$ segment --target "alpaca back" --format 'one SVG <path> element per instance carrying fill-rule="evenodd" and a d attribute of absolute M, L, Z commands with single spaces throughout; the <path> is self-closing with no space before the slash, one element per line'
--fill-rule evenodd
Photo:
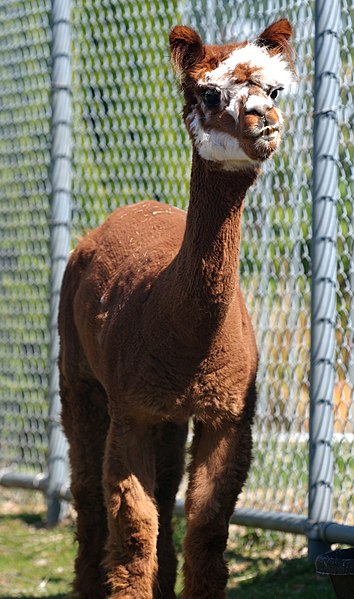
<path fill-rule="evenodd" d="M 120 318 L 126 321 L 128 328 L 134 329 L 134 322 L 130 322 L 129 314 L 133 312 L 132 298 L 136 298 L 136 309 L 139 315 L 143 301 L 142 295 L 148 295 L 155 279 L 171 262 L 179 250 L 183 237 L 185 225 L 185 211 L 154 201 L 147 201 L 139 204 L 120 207 L 113 212 L 102 225 L 91 231 L 83 237 L 70 256 L 63 281 L 59 313 L 59 327 L 62 345 L 61 349 L 62 361 L 78 363 L 78 350 L 81 355 L 82 371 L 86 372 L 90 369 L 95 378 L 101 379 L 103 375 L 103 364 L 107 359 L 102 348 L 102 330 L 106 326 L 107 315 L 110 328 Z M 72 336 L 77 337 L 78 342 L 74 344 L 76 355 L 70 355 L 64 360 L 63 356 L 68 351 L 73 354 Z"/>

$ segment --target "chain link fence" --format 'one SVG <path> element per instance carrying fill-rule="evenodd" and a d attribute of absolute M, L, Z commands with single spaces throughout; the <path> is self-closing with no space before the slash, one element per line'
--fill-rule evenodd
<path fill-rule="evenodd" d="M 260 358 L 258 379 L 259 397 L 254 433 L 254 460 L 248 481 L 238 505 L 247 524 L 251 513 L 259 514 L 257 524 L 289 530 L 276 520 L 262 517 L 262 513 L 286 513 L 301 523 L 292 531 L 306 533 L 308 506 L 310 407 L 311 271 L 313 137 L 314 119 L 315 18 L 313 2 L 272 0 L 240 1 L 219 0 L 153 1 L 76 0 L 71 14 L 72 30 L 72 241 L 99 223 L 118 205 L 150 198 L 187 208 L 191 147 L 181 120 L 182 99 L 169 63 L 168 32 L 174 24 L 183 22 L 196 28 L 209 44 L 253 37 L 272 21 L 286 15 L 293 23 L 298 85 L 280 102 L 286 122 L 282 146 L 246 199 L 243 223 L 241 270 L 242 285 L 257 336 Z M 31 476 L 47 473 L 49 354 L 50 270 L 51 124 L 51 3 L 45 0 L 0 0 L 0 236 L 0 423 L 2 484 L 21 484 Z M 354 4 L 348 0 L 340 2 L 339 47 L 340 51 L 338 125 L 339 147 L 336 162 L 338 172 L 336 280 L 335 355 L 333 370 L 332 501 L 332 521 L 354 527 L 353 511 L 354 445 L 354 284 L 353 145 L 354 87 Z M 347 528 L 350 540 L 354 543 L 354 528 Z"/>
<path fill-rule="evenodd" d="M 49 21 L 50 1 L 34 2 L 0 1 L 0 147 L 0 336 L 0 466 L 35 473 L 46 468 L 47 429 L 48 345 L 48 289 L 49 257 L 48 249 L 49 231 L 48 227 L 50 151 L 50 26 Z"/>

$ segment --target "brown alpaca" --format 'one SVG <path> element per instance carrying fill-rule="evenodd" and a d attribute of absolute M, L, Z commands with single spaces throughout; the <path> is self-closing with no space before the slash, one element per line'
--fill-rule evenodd
<path fill-rule="evenodd" d="M 251 458 L 251 430 L 256 397 L 257 348 L 238 280 L 241 214 L 245 195 L 259 173 L 261 163 L 269 158 L 280 142 L 281 115 L 274 102 L 278 93 L 291 79 L 290 23 L 283 19 L 267 28 L 254 43 L 205 46 L 197 33 L 188 27 L 177 26 L 170 32 L 171 60 L 179 72 L 185 98 L 184 119 L 194 147 L 188 212 L 152 201 L 119 208 L 99 227 L 84 237 L 70 257 L 62 288 L 59 323 L 61 342 L 60 365 L 63 426 L 69 440 L 73 496 L 78 514 L 77 533 L 79 548 L 75 566 L 74 597 L 97 599 L 107 597 L 123 599 L 175 599 L 176 559 L 172 542 L 171 518 L 176 494 L 183 471 L 187 421 L 194 417 L 194 434 L 186 502 L 187 532 L 184 544 L 185 599 L 224 599 L 228 572 L 223 556 L 227 540 L 229 519 L 248 472 Z"/>

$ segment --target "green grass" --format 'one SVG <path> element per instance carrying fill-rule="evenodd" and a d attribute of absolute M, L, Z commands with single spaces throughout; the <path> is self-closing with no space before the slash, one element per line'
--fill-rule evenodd
<path fill-rule="evenodd" d="M 32 501 L 32 494 L 21 493 L 15 492 L 15 503 L 12 497 L 13 493 L 0 491 L 0 595 L 1 599 L 20 597 L 34 598 L 41 597 L 54 598 L 64 597 L 69 588 L 72 572 L 72 567 L 75 550 L 73 539 L 73 525 L 63 525 L 52 529 L 45 527 L 45 512 L 43 504 Z M 31 503 L 23 503 L 29 499 Z M 20 499 L 21 503 L 16 503 Z"/>
<path fill-rule="evenodd" d="M 45 527 L 45 509 L 41 503 L 28 503 L 24 505 L 23 501 L 31 500 L 32 495 L 23 493 L 21 499 L 22 505 L 13 500 L 13 492 L 1 490 L 0 495 L 0 599 L 20 598 L 35 599 L 39 598 L 56 599 L 64 598 L 70 587 L 75 550 L 73 522 L 69 521 L 59 527 L 52 529 Z M 226 556 L 229 562 L 230 576 L 228 586 L 228 599 L 318 599 L 334 599 L 335 595 L 330 582 L 326 577 L 316 577 L 314 566 L 305 560 L 305 539 L 277 533 L 254 530 L 234 526 L 230 527 L 230 539 Z M 184 519 L 175 519 L 175 544 L 180 555 L 185 527 Z M 177 594 L 182 591 L 182 577 L 180 570 L 177 582 Z"/>

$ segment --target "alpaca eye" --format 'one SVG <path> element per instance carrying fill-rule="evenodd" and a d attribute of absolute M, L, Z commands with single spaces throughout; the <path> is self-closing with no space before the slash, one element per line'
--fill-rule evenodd
<path fill-rule="evenodd" d="M 280 87 L 272 90 L 271 89 L 270 95 L 269 93 L 271 99 L 274 100 L 277 98 L 279 93 L 283 88 Z"/>
<path fill-rule="evenodd" d="M 219 90 L 213 89 L 206 89 L 202 94 L 202 98 L 205 104 L 208 108 L 214 108 L 218 106 L 220 102 L 220 99 L 221 95 Z"/>

